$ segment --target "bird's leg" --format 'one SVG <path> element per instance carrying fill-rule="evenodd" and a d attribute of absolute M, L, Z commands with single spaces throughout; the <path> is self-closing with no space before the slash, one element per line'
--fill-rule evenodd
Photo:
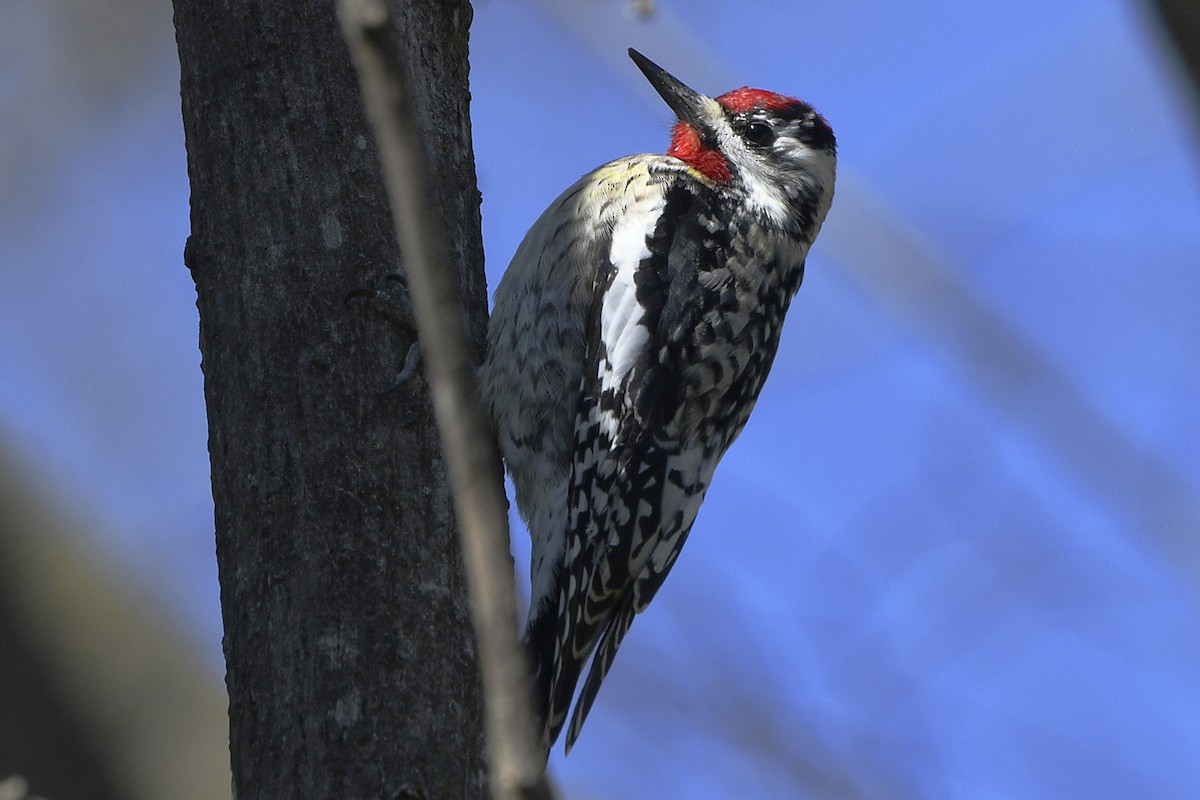
<path fill-rule="evenodd" d="M 403 387 L 416 373 L 420 364 L 420 347 L 413 310 L 409 298 L 404 275 L 397 273 L 391 273 L 385 276 L 386 288 L 382 289 L 370 288 L 357 288 L 348 293 L 344 299 L 347 305 L 356 300 L 364 300 L 383 314 L 394 327 L 411 339 L 400 371 L 393 382 L 380 393 L 384 395 L 391 394 Z"/>

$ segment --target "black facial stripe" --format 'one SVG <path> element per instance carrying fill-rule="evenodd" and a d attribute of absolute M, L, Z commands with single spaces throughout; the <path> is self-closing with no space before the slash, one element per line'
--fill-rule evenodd
<path fill-rule="evenodd" d="M 801 102 L 783 109 L 758 108 L 735 113 L 727 111 L 726 115 L 733 129 L 752 146 L 762 147 L 770 144 L 762 136 L 757 137 L 752 134 L 752 127 L 756 125 L 768 125 L 778 135 L 786 131 L 811 148 L 832 153 L 836 152 L 836 141 L 832 130 L 821 116 L 808 104 Z"/>
<path fill-rule="evenodd" d="M 802 142 L 812 148 L 832 153 L 836 152 L 836 140 L 831 128 L 820 115 L 812 111 L 808 118 L 801 122 L 797 129 L 797 138 Z"/>
<path fill-rule="evenodd" d="M 771 108 L 759 107 L 747 111 L 733 112 L 726 110 L 726 114 L 732 126 L 745 125 L 753 121 L 767 122 L 774 127 L 782 127 L 791 122 L 814 116 L 815 112 L 811 106 L 803 102 L 798 103 L 782 108 Z"/>

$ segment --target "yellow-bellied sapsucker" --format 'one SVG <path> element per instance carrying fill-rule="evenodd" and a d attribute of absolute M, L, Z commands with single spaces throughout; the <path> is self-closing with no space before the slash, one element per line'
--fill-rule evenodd
<path fill-rule="evenodd" d="M 563 726 L 585 662 L 595 652 L 566 736 L 570 750 L 634 615 L 649 605 L 687 538 L 718 462 L 748 419 L 775 356 L 785 313 L 802 280 L 805 258 L 833 200 L 836 140 L 827 122 L 806 103 L 767 91 L 742 87 L 713 99 L 693 91 L 632 49 L 631 57 L 678 117 L 667 155 L 637 155 L 611 162 L 588 174 L 553 202 L 529 231 L 497 289 L 480 380 L 522 514 L 532 534 L 532 592 L 526 639 L 536 666 L 535 698 L 547 750 Z"/>

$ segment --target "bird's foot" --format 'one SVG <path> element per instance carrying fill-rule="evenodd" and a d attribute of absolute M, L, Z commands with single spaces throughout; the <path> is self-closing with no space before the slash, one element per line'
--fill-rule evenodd
<path fill-rule="evenodd" d="M 392 394 L 407 384 L 418 371 L 421 354 L 417 328 L 404 276 L 396 272 L 385 276 L 386 287 L 382 289 L 362 287 L 349 291 L 344 300 L 346 306 L 361 299 L 384 315 L 387 320 L 410 341 L 400 371 L 393 382 L 381 391 L 381 395 Z"/>

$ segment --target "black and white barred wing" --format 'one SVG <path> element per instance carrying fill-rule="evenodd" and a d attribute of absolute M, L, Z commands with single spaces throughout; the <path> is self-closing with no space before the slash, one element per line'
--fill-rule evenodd
<path fill-rule="evenodd" d="M 558 617 L 556 672 L 552 681 L 548 725 L 551 740 L 561 728 L 585 660 L 596 651 L 568 732 L 567 749 L 573 743 L 634 615 L 647 606 L 675 561 L 695 518 L 724 445 L 701 429 L 711 395 L 720 394 L 722 381 L 697 369 L 697 333 L 714 293 L 703 287 L 717 269 L 724 230 L 708 225 L 696 192 L 677 189 L 647 200 L 635 213 L 626 213 L 614 231 L 610 267 L 602 273 L 588 328 L 587 360 L 595 369 L 584 375 L 575 432 L 576 452 L 569 492 L 568 529 Z"/>

